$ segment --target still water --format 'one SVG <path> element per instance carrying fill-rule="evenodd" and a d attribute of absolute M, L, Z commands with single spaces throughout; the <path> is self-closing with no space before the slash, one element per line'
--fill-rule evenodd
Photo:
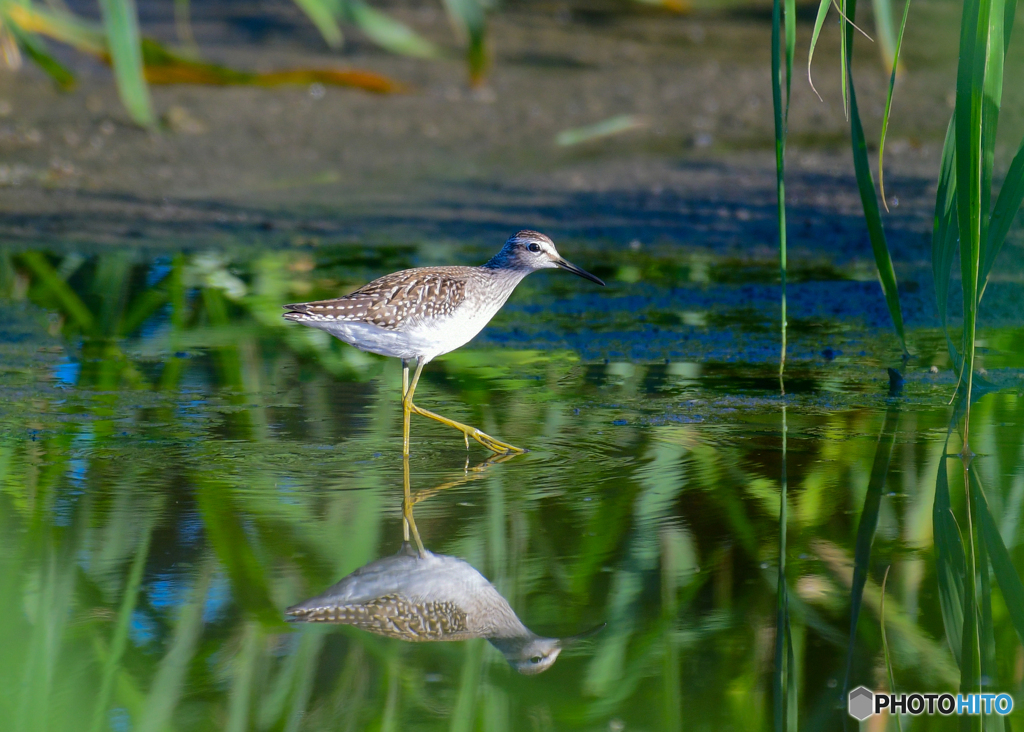
<path fill-rule="evenodd" d="M 938 586 L 934 517 L 948 501 L 962 523 L 965 491 L 955 430 L 947 446 L 954 381 L 941 335 L 925 327 L 912 333 L 913 360 L 900 362 L 876 285 L 844 272 L 794 271 L 792 342 L 784 397 L 777 382 L 777 312 L 765 269 L 677 255 L 590 255 L 563 246 L 563 254 L 609 281 L 607 292 L 584 292 L 575 277 L 534 274 L 478 340 L 426 367 L 416 402 L 531 451 L 500 461 L 440 424 L 414 418 L 408 485 L 424 550 L 455 558 L 484 575 L 527 628 L 552 639 L 603 629 L 566 647 L 543 674 L 521 675 L 484 639 L 415 644 L 346 626 L 286 623 L 285 610 L 403 546 L 404 468 L 401 457 L 400 363 L 367 355 L 279 317 L 283 303 L 335 296 L 388 271 L 419 264 L 484 261 L 472 247 L 436 250 L 411 245 L 388 248 L 330 247 L 244 254 L 24 251 L 4 255 L 0 267 L 0 730 L 666 730 L 773 729 L 776 683 L 789 700 L 788 729 L 847 729 L 844 687 L 888 688 L 881 638 L 881 584 L 887 567 L 885 626 L 898 690 L 957 691 L 959 639 L 947 642 Z M 1021 328 L 984 331 L 988 389 L 973 406 L 971 442 L 994 524 L 1020 574 L 1024 492 Z M 1021 699 L 1024 660 L 1008 604 L 986 569 L 985 683 Z M 793 665 L 782 679 L 776 638 L 784 625 Z M 956 720 L 924 717 L 903 722 L 915 729 L 952 729 Z M 850 313 L 830 308 L 829 293 L 842 295 Z M 906 383 L 890 382 L 886 367 L 900 368 Z M 785 571 L 781 603 L 778 578 L 782 545 Z"/>

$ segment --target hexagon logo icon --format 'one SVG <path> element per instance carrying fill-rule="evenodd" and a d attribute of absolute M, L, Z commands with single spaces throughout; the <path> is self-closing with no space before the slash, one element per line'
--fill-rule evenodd
<path fill-rule="evenodd" d="M 864 686 L 859 686 L 849 692 L 848 701 L 848 714 L 859 721 L 864 721 L 873 714 L 873 692 Z"/>

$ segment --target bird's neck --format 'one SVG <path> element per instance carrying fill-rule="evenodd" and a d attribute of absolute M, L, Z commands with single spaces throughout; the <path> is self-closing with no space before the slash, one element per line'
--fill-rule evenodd
<path fill-rule="evenodd" d="M 503 304 L 522 280 L 533 271 L 529 269 L 520 267 L 509 267 L 505 261 L 498 261 L 501 253 L 479 268 L 480 272 L 485 275 L 485 279 L 489 280 L 489 289 L 496 302 Z"/>
<path fill-rule="evenodd" d="M 520 272 L 519 279 L 521 279 L 532 271 L 530 268 L 523 266 L 512 253 L 502 249 L 483 265 L 483 268 L 499 272 Z"/>

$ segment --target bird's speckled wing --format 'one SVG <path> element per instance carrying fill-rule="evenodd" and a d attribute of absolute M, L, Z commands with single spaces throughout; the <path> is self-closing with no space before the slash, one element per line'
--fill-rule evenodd
<path fill-rule="evenodd" d="M 329 605 L 317 607 L 290 608 L 289 613 L 292 619 L 310 622 L 323 622 L 352 625 L 380 635 L 410 641 L 431 641 L 458 640 L 474 637 L 468 632 L 466 613 L 453 602 L 412 602 L 397 593 L 376 598 L 370 602 L 358 605 Z"/>
<path fill-rule="evenodd" d="M 466 271 L 473 268 L 461 267 L 427 267 L 396 272 L 377 279 L 348 295 L 329 300 L 287 305 L 285 317 L 296 321 L 311 320 L 323 322 L 355 322 L 368 323 L 387 330 L 400 331 L 406 325 L 422 318 L 433 319 L 452 315 L 466 298 Z"/>

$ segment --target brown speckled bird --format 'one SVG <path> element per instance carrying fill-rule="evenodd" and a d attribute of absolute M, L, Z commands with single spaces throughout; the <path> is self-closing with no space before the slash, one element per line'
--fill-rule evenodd
<path fill-rule="evenodd" d="M 285 319 L 320 329 L 364 351 L 403 359 L 403 454 L 408 456 L 410 419 L 412 412 L 430 418 L 462 431 L 468 447 L 470 437 L 496 453 L 518 453 L 524 450 L 494 438 L 475 428 L 438 415 L 414 405 L 413 397 L 423 366 L 437 356 L 456 350 L 476 336 L 500 309 L 522 279 L 534 271 L 546 268 L 561 268 L 603 286 L 601 279 L 568 262 L 559 255 L 551 239 L 535 231 L 523 230 L 511 237 L 500 252 L 485 264 L 477 267 L 453 266 L 415 268 L 386 275 L 345 296 L 330 300 L 286 305 Z M 417 362 L 411 385 L 408 377 L 410 360 Z"/>
<path fill-rule="evenodd" d="M 538 674 L 551 666 L 566 645 L 600 630 L 604 625 L 572 638 L 550 638 L 539 636 L 525 627 L 507 602 L 487 579 L 464 560 L 415 549 L 406 541 L 398 554 L 375 561 L 358 569 L 318 596 L 287 609 L 289 620 L 352 625 L 376 634 L 413 642 L 463 640 L 484 637 L 503 654 L 512 667 L 522 674 Z"/>

